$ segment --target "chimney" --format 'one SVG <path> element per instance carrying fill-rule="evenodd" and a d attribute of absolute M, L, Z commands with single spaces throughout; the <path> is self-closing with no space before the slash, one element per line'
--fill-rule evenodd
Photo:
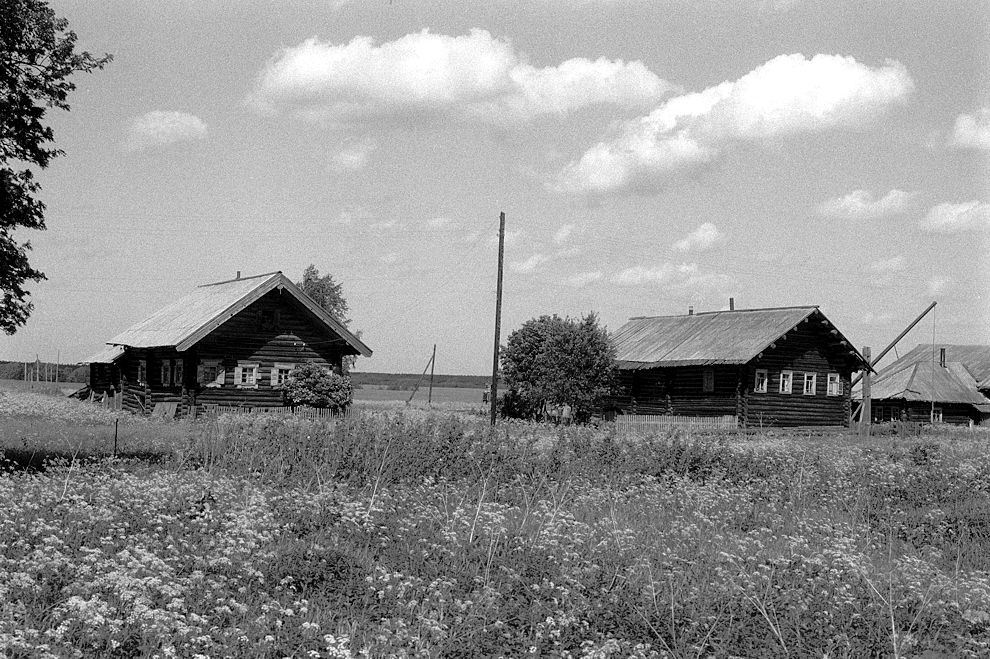
<path fill-rule="evenodd" d="M 735 298 L 731 297 L 729 299 L 729 309 L 730 311 L 734 311 L 734 299 Z"/>
<path fill-rule="evenodd" d="M 693 306 L 689 306 L 688 310 L 688 314 L 689 316 L 693 316 L 694 314 L 694 310 Z"/>
<path fill-rule="evenodd" d="M 944 368 L 946 367 L 946 347 L 941 347 L 939 351 L 939 365 Z"/>
<path fill-rule="evenodd" d="M 239 271 L 236 271 L 236 275 L 235 279 L 239 280 L 241 277 L 241 271 L 237 270 Z"/>

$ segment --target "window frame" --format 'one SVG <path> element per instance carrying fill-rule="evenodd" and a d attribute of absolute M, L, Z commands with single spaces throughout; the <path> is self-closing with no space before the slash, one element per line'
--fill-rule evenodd
<path fill-rule="evenodd" d="M 768 393 L 769 385 L 769 373 L 767 369 L 756 369 L 754 377 L 754 393 Z M 762 387 L 760 385 L 760 377 L 762 373 L 763 378 Z"/>
<path fill-rule="evenodd" d="M 787 395 L 792 394 L 793 388 L 794 372 L 791 370 L 782 370 L 780 373 L 779 380 L 778 393 Z M 785 391 L 784 385 L 786 376 L 787 386 Z"/>
<path fill-rule="evenodd" d="M 184 386 L 184 360 L 180 358 L 172 361 L 172 378 L 173 386 L 182 387 Z"/>
<path fill-rule="evenodd" d="M 813 396 L 817 395 L 817 373 L 811 372 L 805 372 L 803 375 L 803 395 L 808 396 Z M 809 378 L 811 385 L 809 392 Z"/>
<path fill-rule="evenodd" d="M 213 388 L 220 388 L 225 386 L 225 380 L 226 372 L 222 360 L 216 359 L 201 359 L 198 366 L 197 373 L 197 384 L 204 387 Z M 215 368 L 215 374 L 213 378 L 209 379 L 205 377 L 205 370 L 208 368 Z"/>
<path fill-rule="evenodd" d="M 147 385 L 147 359 L 139 359 L 137 362 L 137 383 L 143 385 Z"/>
<path fill-rule="evenodd" d="M 843 387 L 840 373 L 830 372 L 827 376 L 827 390 L 826 392 L 827 396 L 842 396 Z"/>
<path fill-rule="evenodd" d="M 278 374 L 280 370 L 287 370 L 288 372 L 286 380 L 298 364 L 277 362 L 272 365 L 270 376 L 270 383 L 272 387 L 278 386 L 284 382 L 284 380 L 278 380 Z"/>
<path fill-rule="evenodd" d="M 169 359 L 161 359 L 160 369 L 161 383 L 162 387 L 172 387 L 172 365 Z"/>
<path fill-rule="evenodd" d="M 711 368 L 703 369 L 702 393 L 714 393 L 715 389 L 715 371 Z"/>
<path fill-rule="evenodd" d="M 238 360 L 234 370 L 234 384 L 237 389 L 257 389 L 258 385 L 260 364 L 257 362 L 242 360 Z M 246 371 L 250 373 L 250 381 L 244 381 Z"/>

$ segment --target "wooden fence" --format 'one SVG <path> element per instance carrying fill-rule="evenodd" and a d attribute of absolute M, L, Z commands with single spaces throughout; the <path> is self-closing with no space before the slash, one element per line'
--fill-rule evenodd
<path fill-rule="evenodd" d="M 738 426 L 737 417 L 732 415 L 708 417 L 702 417 L 667 415 L 618 415 L 615 420 L 616 425 L 620 432 L 646 434 L 666 432 L 676 428 L 688 430 L 715 431 L 736 430 Z"/>
<path fill-rule="evenodd" d="M 207 414 L 290 414 L 314 420 L 320 420 L 342 418 L 347 412 L 324 408 L 268 406 L 257 406 L 253 407 L 243 406 L 230 406 L 210 404 L 199 405 L 194 416 L 200 416 Z"/>

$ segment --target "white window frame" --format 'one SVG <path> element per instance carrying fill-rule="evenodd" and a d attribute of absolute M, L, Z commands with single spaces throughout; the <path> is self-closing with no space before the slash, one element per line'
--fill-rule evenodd
<path fill-rule="evenodd" d="M 715 374 L 714 369 L 704 369 L 703 372 L 703 388 L 702 386 L 703 393 L 713 393 L 715 390 Z"/>
<path fill-rule="evenodd" d="M 930 414 L 932 423 L 943 423 L 943 409 L 940 407 L 933 407 Z"/>
<path fill-rule="evenodd" d="M 782 370 L 780 374 L 778 392 L 782 394 L 791 394 L 793 389 L 793 371 L 789 370 Z M 785 379 L 787 385 L 785 389 Z"/>
<path fill-rule="evenodd" d="M 839 373 L 833 373 L 827 373 L 827 396 L 838 396 L 842 395 L 842 381 Z"/>
<path fill-rule="evenodd" d="M 817 392 L 817 373 L 809 373 L 805 372 L 803 379 L 803 395 L 808 396 L 814 396 Z M 810 383 L 810 392 L 809 389 L 809 381 Z"/>
<path fill-rule="evenodd" d="M 754 389 L 754 393 L 767 393 L 768 391 L 769 380 L 768 371 L 765 369 L 757 369 L 755 372 Z M 762 387 L 760 386 L 761 380 L 761 374 L 762 376 Z"/>
<path fill-rule="evenodd" d="M 236 387 L 240 389 L 253 388 L 258 388 L 258 379 L 259 363 L 255 362 L 242 361 L 238 361 L 234 371 L 234 383 Z"/>
<path fill-rule="evenodd" d="M 199 369 L 197 373 L 197 382 L 204 387 L 217 388 L 224 386 L 225 382 L 225 370 L 222 364 L 221 360 L 209 359 L 204 360 L 200 360 Z M 204 372 L 206 368 L 216 368 L 216 374 L 213 380 L 209 380 L 204 379 Z"/>
<path fill-rule="evenodd" d="M 287 378 L 289 376 L 296 366 L 296 364 L 284 363 L 275 363 L 272 367 L 270 377 L 271 386 L 276 386 L 285 381 L 283 380 L 279 381 L 278 376 L 280 370 L 288 370 Z"/>

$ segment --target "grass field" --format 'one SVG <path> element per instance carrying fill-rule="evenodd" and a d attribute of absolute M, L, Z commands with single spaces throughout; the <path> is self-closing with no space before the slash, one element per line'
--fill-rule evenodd
<path fill-rule="evenodd" d="M 337 657 L 364 656 L 482 657 L 984 657 L 990 655 L 990 441 L 987 431 L 930 430 L 920 437 L 881 436 L 865 442 L 844 434 L 668 435 L 619 439 L 609 428 L 555 427 L 503 422 L 494 432 L 480 416 L 370 400 L 343 420 L 320 424 L 292 417 L 225 415 L 207 422 L 162 422 L 124 417 L 116 422 L 141 449 L 108 460 L 107 435 L 118 416 L 80 403 L 27 393 L 0 393 L 0 450 L 45 452 L 49 461 L 26 470 L 7 458 L 0 493 L 0 655 L 15 657 Z"/>

